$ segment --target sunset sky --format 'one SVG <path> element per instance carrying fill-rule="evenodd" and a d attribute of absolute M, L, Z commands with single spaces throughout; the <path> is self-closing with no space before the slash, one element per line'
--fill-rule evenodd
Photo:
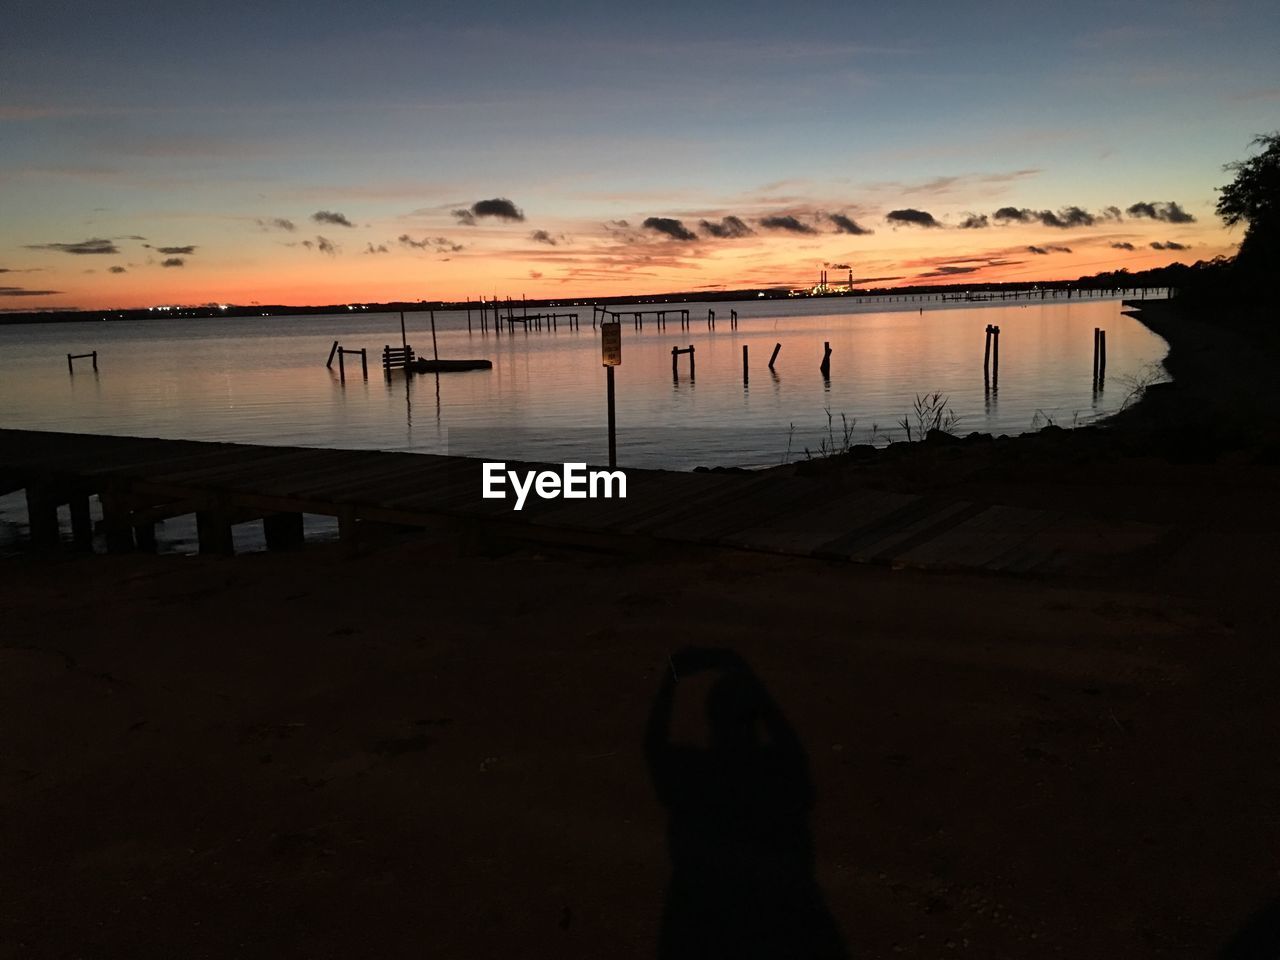
<path fill-rule="evenodd" d="M 1230 254 L 1239 238 L 1212 214 L 1225 163 L 1243 157 L 1254 134 L 1280 129 L 1280 5 L 1270 2 L 1074 3 L 895 4 L 297 3 L 68 3 L 16 0 L 0 38 L 0 309 L 128 307 L 167 303 L 331 303 L 492 295 L 551 297 L 812 284 L 825 263 L 876 284 L 1071 277 L 1121 266 L 1135 269 Z"/>

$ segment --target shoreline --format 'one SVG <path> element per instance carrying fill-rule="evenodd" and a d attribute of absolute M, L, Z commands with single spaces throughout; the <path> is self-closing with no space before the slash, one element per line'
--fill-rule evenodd
<path fill-rule="evenodd" d="M 730 648 L 751 666 L 796 735 L 813 797 L 802 821 L 812 840 L 807 871 L 853 956 L 1098 957 L 1160 955 L 1180 960 L 1211 956 L 1276 911 L 1279 771 L 1268 731 L 1280 726 L 1274 617 L 1277 467 L 1258 461 L 1257 445 L 1185 444 L 1186 412 L 1212 402 L 1211 419 L 1266 386 L 1245 381 L 1249 331 L 1224 331 L 1194 316 L 1149 318 L 1169 330 L 1171 365 L 1186 376 L 1120 427 L 1044 433 L 981 444 L 925 443 L 879 464 L 831 471 L 830 482 L 934 490 L 996 503 L 1038 503 L 1116 521 L 1155 520 L 1173 528 L 1160 552 L 1104 578 L 1035 578 L 914 571 L 675 546 L 637 555 L 502 543 L 466 545 L 447 524 L 414 537 L 390 536 L 353 561 L 335 546 L 235 557 L 35 555 L 0 560 L 5 634 L 0 646 L 0 706 L 8 734 L 0 760 L 0 841 L 8 869 L 0 873 L 0 941 L 18 956 L 357 956 L 375 946 L 381 956 L 655 956 L 671 869 L 668 819 L 645 764 L 645 727 L 682 646 Z M 672 728 L 679 743 L 702 745 L 711 683 L 682 675 Z M 1199 375 L 1226 356 L 1223 376 Z"/>

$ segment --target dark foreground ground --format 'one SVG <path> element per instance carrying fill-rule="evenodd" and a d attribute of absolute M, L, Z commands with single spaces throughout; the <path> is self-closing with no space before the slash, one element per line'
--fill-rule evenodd
<path fill-rule="evenodd" d="M 1274 643 L 1280 519 L 1266 387 L 1255 383 L 1246 409 L 1212 371 L 1264 361 L 1253 336 L 1169 316 L 1178 383 L 1109 433 L 982 444 L 828 466 L 872 484 L 951 490 L 1002 502 L 1059 503 L 1102 517 L 1161 520 L 1178 531 L 1168 554 L 1108 579 L 1050 582 L 918 573 L 728 553 L 668 553 L 637 557 L 513 548 L 461 556 L 445 535 L 386 542 L 353 561 L 328 548 L 247 557 L 25 557 L 0 566 L 0 957 L 683 957 L 700 941 L 732 945 L 710 956 L 809 956 L 768 941 L 766 931 L 846 957 L 1276 957 L 1280 951 L 1280 655 Z M 723 721 L 734 698 L 761 705 L 756 743 Z M 673 749 L 656 749 L 650 718 L 671 697 Z M 1204 417 L 1197 446 L 1173 426 Z M 720 656 L 681 653 L 686 646 L 734 650 Z"/>

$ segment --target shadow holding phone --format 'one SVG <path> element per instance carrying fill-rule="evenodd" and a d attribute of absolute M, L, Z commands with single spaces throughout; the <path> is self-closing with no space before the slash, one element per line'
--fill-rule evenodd
<path fill-rule="evenodd" d="M 672 867 L 659 942 L 660 958 L 710 957 L 757 958 L 846 958 L 848 954 L 838 928 L 826 907 L 814 874 L 814 855 L 808 819 L 815 797 L 803 747 L 773 699 L 743 659 L 729 650 L 686 648 L 671 656 L 650 713 L 644 749 L 657 796 L 668 812 L 668 843 Z M 705 702 L 710 741 L 705 748 L 671 743 L 671 722 L 681 679 L 709 671 L 716 673 Z"/>

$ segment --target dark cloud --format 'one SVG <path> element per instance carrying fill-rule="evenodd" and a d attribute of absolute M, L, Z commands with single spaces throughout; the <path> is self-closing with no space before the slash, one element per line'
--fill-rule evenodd
<path fill-rule="evenodd" d="M 53 290 L 27 289 L 19 287 L 5 286 L 0 286 L 0 297 L 46 296 L 59 294 L 61 291 Z"/>
<path fill-rule="evenodd" d="M 890 211 L 885 217 L 886 221 L 896 224 L 910 225 L 926 227 L 936 227 L 940 225 L 933 215 L 927 212 L 911 208 Z"/>
<path fill-rule="evenodd" d="M 364 253 L 367 254 L 385 254 L 390 252 L 385 244 L 380 244 L 376 246 L 369 242 Z"/>
<path fill-rule="evenodd" d="M 674 239 L 685 241 L 691 241 L 696 239 L 696 235 L 685 227 L 682 221 L 677 219 L 657 217 L 649 217 L 643 221 L 643 227 L 668 236 Z"/>
<path fill-rule="evenodd" d="M 546 230 L 539 229 L 532 232 L 530 238 L 532 241 L 553 246 L 557 245 L 557 240 Z"/>
<path fill-rule="evenodd" d="M 511 200 L 504 198 L 493 198 L 475 202 L 469 208 L 452 210 L 452 214 L 461 225 L 474 226 L 479 218 L 491 217 L 499 220 L 521 222 L 525 220 L 525 215 Z"/>
<path fill-rule="evenodd" d="M 1050 245 L 1044 247 L 1031 245 L 1026 248 L 1028 252 L 1040 255 L 1047 255 L 1053 253 L 1072 253 L 1071 249 L 1066 247 Z"/>
<path fill-rule="evenodd" d="M 1032 211 L 1009 206 L 1001 208 L 994 212 L 992 218 L 998 221 L 1007 222 L 1016 222 L 1025 223 L 1030 222 L 1035 218 Z"/>
<path fill-rule="evenodd" d="M 1057 213 L 1047 210 L 1041 211 L 1036 215 L 1040 222 L 1046 226 L 1064 229 L 1081 226 L 1091 226 L 1095 224 L 1096 217 L 1079 207 L 1075 206 L 1070 206 L 1060 209 Z"/>
<path fill-rule="evenodd" d="M 126 235 L 115 238 L 116 239 L 124 240 L 143 241 L 147 239 L 147 238 L 143 236 L 137 235 Z"/>
<path fill-rule="evenodd" d="M 981 266 L 963 266 L 943 265 L 934 270 L 917 275 L 922 278 L 933 277 L 941 277 L 968 274 L 984 268 Z"/>
<path fill-rule="evenodd" d="M 296 226 L 293 221 L 286 218 L 271 218 L 267 219 L 256 219 L 257 226 L 265 230 L 271 230 L 276 229 L 288 232 L 292 232 L 296 230 Z"/>
<path fill-rule="evenodd" d="M 1062 229 L 1094 225 L 1097 219 L 1094 215 L 1077 206 L 1066 206 L 1056 212 L 1049 210 L 1036 211 L 1024 208 L 1003 207 L 993 213 L 992 218 L 997 221 L 1025 223 L 1038 222 L 1046 226 Z"/>
<path fill-rule="evenodd" d="M 456 243 L 444 237 L 425 237 L 421 240 L 415 240 L 406 233 L 398 237 L 397 242 L 408 248 L 415 249 L 429 249 L 438 252 L 459 252 L 465 249 L 464 245 Z"/>
<path fill-rule="evenodd" d="M 313 214 L 311 218 L 314 222 L 341 226 L 349 228 L 355 227 L 344 214 L 337 212 L 322 210 Z"/>
<path fill-rule="evenodd" d="M 829 269 L 840 270 L 846 270 L 850 269 L 850 264 L 844 263 L 833 263 L 829 265 Z"/>
<path fill-rule="evenodd" d="M 110 273 L 117 274 L 121 274 L 127 272 L 125 267 L 117 265 L 114 265 L 108 268 Z"/>
<path fill-rule="evenodd" d="M 154 248 L 158 253 L 168 255 L 189 255 L 193 254 L 196 247 L 192 245 L 174 246 L 158 247 Z"/>
<path fill-rule="evenodd" d="M 57 251 L 77 255 L 118 254 L 119 250 L 112 241 L 98 238 L 88 239 L 88 240 L 70 243 L 54 243 L 26 245 L 26 249 L 47 250 Z"/>
<path fill-rule="evenodd" d="M 629 221 L 622 219 L 607 221 L 606 226 L 624 229 L 629 228 Z"/>
<path fill-rule="evenodd" d="M 719 222 L 704 220 L 700 220 L 700 226 L 703 232 L 709 236 L 722 239 L 739 238 L 753 235 L 754 231 L 743 221 L 738 216 L 731 215 L 723 217 Z"/>
<path fill-rule="evenodd" d="M 989 218 L 985 215 L 974 214 L 970 213 L 959 223 L 959 228 L 964 229 L 980 229 L 989 227 Z"/>
<path fill-rule="evenodd" d="M 1127 212 L 1131 217 L 1140 218 L 1148 218 L 1160 221 L 1177 224 L 1195 222 L 1195 217 L 1183 210 L 1177 202 L 1138 202 L 1127 208 Z"/>
<path fill-rule="evenodd" d="M 1157 241 L 1150 244 L 1151 248 L 1157 250 L 1180 251 L 1189 249 L 1188 246 L 1174 241 L 1160 242 Z"/>
<path fill-rule="evenodd" d="M 1116 221 L 1123 220 L 1121 210 L 1115 206 L 1108 206 L 1103 209 L 1099 215 L 1101 219 Z"/>
<path fill-rule="evenodd" d="M 185 265 L 185 261 L 179 257 L 171 257 L 161 261 L 160 265 L 167 268 L 182 267 Z"/>
<path fill-rule="evenodd" d="M 332 241 L 325 237 L 317 235 L 314 241 L 310 240 L 304 240 L 300 241 L 301 245 L 308 249 L 314 249 L 320 252 L 330 255 L 336 255 L 338 248 Z"/>
<path fill-rule="evenodd" d="M 1135 250 L 1134 244 L 1127 242 L 1114 242 L 1109 245 L 1115 249 L 1131 251 Z"/>
<path fill-rule="evenodd" d="M 799 234 L 814 234 L 818 231 L 811 225 L 804 223 L 794 216 L 783 215 L 766 217 L 759 220 L 760 225 L 767 229 L 784 231 Z"/>
<path fill-rule="evenodd" d="M 837 213 L 825 214 L 829 222 L 832 223 L 838 233 L 854 235 L 867 235 L 872 233 L 873 231 L 863 227 L 844 214 Z"/>

